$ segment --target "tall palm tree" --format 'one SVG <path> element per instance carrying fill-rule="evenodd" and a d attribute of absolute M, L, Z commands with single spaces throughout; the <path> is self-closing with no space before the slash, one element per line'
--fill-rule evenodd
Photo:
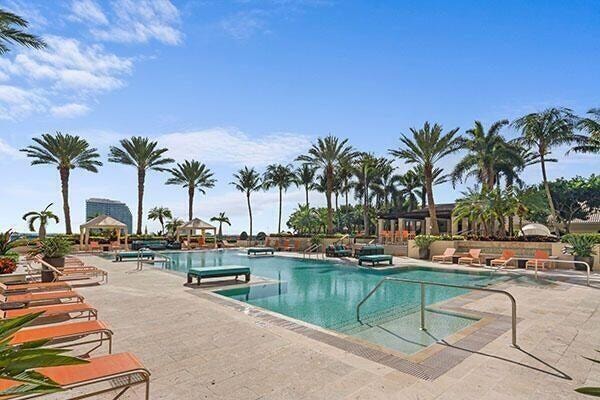
<path fill-rule="evenodd" d="M 438 235 L 439 231 L 433 193 L 433 185 L 435 164 L 448 155 L 458 150 L 460 143 L 460 138 L 455 136 L 458 132 L 459 128 L 454 129 L 444 134 L 441 125 L 436 124 L 431 125 L 426 121 L 422 129 L 411 128 L 412 138 L 402 135 L 399 140 L 405 147 L 395 150 L 393 149 L 389 150 L 391 154 L 411 164 L 421 165 L 423 169 L 423 176 L 425 180 L 425 187 L 430 218 L 431 228 L 431 234 Z"/>
<path fill-rule="evenodd" d="M 523 162 L 518 147 L 507 142 L 500 133 L 500 130 L 509 123 L 508 120 L 501 120 L 496 122 L 486 131 L 483 125 L 480 121 L 475 121 L 474 127 L 466 131 L 461 143 L 461 147 L 467 150 L 467 154 L 457 163 L 451 175 L 453 185 L 471 176 L 476 176 L 482 184 L 482 188 L 490 190 L 494 187 L 500 172 L 507 170 L 507 166 L 520 166 Z"/>
<path fill-rule="evenodd" d="M 406 197 L 406 205 L 409 211 L 415 210 L 418 206 L 418 200 L 419 192 L 418 190 L 421 185 L 421 180 L 420 176 L 416 172 L 414 168 L 409 170 L 405 173 L 399 176 L 398 181 L 398 185 L 403 188 L 399 191 Z"/>
<path fill-rule="evenodd" d="M 254 168 L 249 168 L 246 166 L 242 169 L 238 170 L 238 172 L 232 175 L 236 181 L 230 182 L 238 190 L 246 194 L 249 217 L 249 237 L 251 243 L 252 241 L 253 223 L 251 203 L 250 200 L 251 193 L 260 190 L 262 183 L 260 175 Z"/>
<path fill-rule="evenodd" d="M 212 217 L 210 220 L 214 222 L 219 222 L 218 237 L 220 239 L 222 239 L 222 224 L 225 223 L 231 227 L 231 223 L 229 217 L 225 216 L 225 212 L 220 212 L 218 216 Z"/>
<path fill-rule="evenodd" d="M 300 167 L 296 169 L 295 173 L 296 177 L 296 184 L 303 187 L 305 191 L 305 205 L 309 208 L 309 193 L 311 190 L 315 190 L 315 180 L 316 168 L 308 164 L 303 163 Z"/>
<path fill-rule="evenodd" d="M 9 45 L 14 44 L 37 49 L 45 47 L 46 43 L 40 38 L 34 35 L 24 32 L 21 28 L 27 28 L 29 24 L 28 21 L 17 15 L 9 12 L 3 9 L 0 9 L 0 55 L 5 54 L 10 51 Z"/>
<path fill-rule="evenodd" d="M 280 164 L 273 164 L 268 166 L 263 176 L 263 189 L 268 190 L 274 187 L 278 188 L 279 194 L 279 207 L 278 230 L 279 234 L 281 231 L 282 206 L 283 200 L 283 192 L 287 190 L 295 181 L 296 177 L 295 176 L 291 164 L 284 165 Z"/>
<path fill-rule="evenodd" d="M 369 235 L 369 211 L 371 199 L 370 190 L 374 181 L 379 174 L 380 170 L 387 160 L 375 157 L 372 153 L 366 153 L 365 152 L 357 154 L 352 171 L 357 180 L 354 185 L 355 193 L 361 198 L 363 209 L 363 227 L 365 235 Z"/>
<path fill-rule="evenodd" d="M 399 198 L 401 193 L 398 187 L 401 175 L 394 173 L 396 168 L 388 160 L 380 166 L 379 172 L 373 183 L 373 188 L 378 194 L 381 201 L 379 206 L 384 208 L 385 210 L 389 210 L 389 207 L 397 207 Z"/>
<path fill-rule="evenodd" d="M 348 139 L 341 140 L 334 136 L 330 135 L 324 138 L 319 138 L 315 144 L 309 149 L 308 154 L 299 156 L 297 160 L 303 162 L 308 163 L 319 169 L 322 169 L 326 179 L 327 220 L 327 233 L 333 233 L 333 224 L 332 201 L 331 196 L 333 191 L 334 175 L 337 168 L 341 165 L 348 162 L 349 159 L 353 158 L 355 153 L 350 145 L 348 145 Z"/>
<path fill-rule="evenodd" d="M 418 178 L 420 183 L 420 187 L 418 191 L 421 201 L 421 208 L 425 208 L 427 205 L 427 192 L 425 176 L 424 172 L 423 165 L 418 165 L 412 168 L 416 174 Z M 432 176 L 432 186 L 436 186 L 447 182 L 449 178 L 447 174 L 444 174 L 443 168 L 435 167 L 434 166 Z"/>
<path fill-rule="evenodd" d="M 170 220 L 165 223 L 165 227 L 168 233 L 169 234 L 175 236 L 177 232 L 177 230 L 180 226 L 184 225 L 184 221 L 182 219 L 178 218 L 171 218 Z"/>
<path fill-rule="evenodd" d="M 518 143 L 529 148 L 538 156 L 542 172 L 542 177 L 552 221 L 551 222 L 554 226 L 556 234 L 559 234 L 559 229 L 557 216 L 547 176 L 546 167 L 546 160 L 554 147 L 562 145 L 567 145 L 577 140 L 578 136 L 574 134 L 576 120 L 571 110 L 564 108 L 551 108 L 537 113 L 531 113 L 513 121 L 512 126 L 521 131 L 521 135 L 518 141 Z"/>
<path fill-rule="evenodd" d="M 166 181 L 166 184 L 175 185 L 180 185 L 188 189 L 188 214 L 189 220 L 193 220 L 193 204 L 195 191 L 197 188 L 200 193 L 204 194 L 206 193 L 205 188 L 212 188 L 217 180 L 213 178 L 213 173 L 206 165 L 195 160 L 187 161 L 186 159 L 183 163 L 178 163 L 177 167 L 166 170 L 173 176 Z"/>
<path fill-rule="evenodd" d="M 100 157 L 95 148 L 91 148 L 86 140 L 77 136 L 62 133 L 57 131 L 54 135 L 50 134 L 44 134 L 39 138 L 31 139 L 36 143 L 20 150 L 26 153 L 27 157 L 34 158 L 30 165 L 54 165 L 58 170 L 60 175 L 64 217 L 66 234 L 72 234 L 69 201 L 69 179 L 71 170 L 79 168 L 96 173 L 102 164 L 98 159 Z"/>
<path fill-rule="evenodd" d="M 577 124 L 578 129 L 588 132 L 589 136 L 576 139 L 577 145 L 570 150 L 571 151 L 582 153 L 600 153 L 600 108 L 594 108 L 588 111 L 589 117 L 581 118 Z"/>
<path fill-rule="evenodd" d="M 40 211 L 31 211 L 23 215 L 23 220 L 27 221 L 30 232 L 35 232 L 35 228 L 34 223 L 39 222 L 38 238 L 41 240 L 45 239 L 46 235 L 46 227 L 49 221 L 49 220 L 53 220 L 57 223 L 59 222 L 59 218 L 49 209 L 54 203 L 50 203 L 44 210 Z"/>
<path fill-rule="evenodd" d="M 137 227 L 137 235 L 142 234 L 143 204 L 143 198 L 146 174 L 148 170 L 161 171 L 166 171 L 165 166 L 175 161 L 162 155 L 169 150 L 166 148 L 157 148 L 158 142 L 152 141 L 147 137 L 135 136 L 128 139 L 124 139 L 120 140 L 120 147 L 111 146 L 109 150 L 109 156 L 108 161 L 110 162 L 133 166 L 137 169 L 138 187 Z"/>
<path fill-rule="evenodd" d="M 165 234 L 165 220 L 173 218 L 171 210 L 166 207 L 158 206 L 149 210 L 148 215 L 148 219 L 153 220 L 158 220 L 161 226 L 161 234 Z"/>

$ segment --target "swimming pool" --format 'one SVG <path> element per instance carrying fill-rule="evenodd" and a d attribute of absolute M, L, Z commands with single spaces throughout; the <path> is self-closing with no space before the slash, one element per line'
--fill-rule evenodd
<path fill-rule="evenodd" d="M 273 282 L 246 287 L 218 290 L 219 294 L 325 328 L 364 339 L 409 354 L 414 352 L 475 322 L 476 318 L 460 315 L 431 311 L 427 313 L 428 332 L 419 331 L 418 313 L 420 298 L 419 286 L 414 284 L 387 283 L 361 307 L 361 324 L 356 319 L 356 306 L 383 277 L 387 276 L 471 286 L 486 286 L 505 278 L 485 272 L 479 273 L 451 272 L 416 266 L 401 270 L 381 271 L 365 269 L 335 261 L 263 256 L 249 257 L 237 250 L 225 251 L 181 252 L 163 253 L 174 261 L 168 268 L 183 273 L 192 267 L 198 268 L 225 265 L 249 265 L 252 275 L 267 278 Z M 426 291 L 426 304 L 431 305 L 467 293 L 465 289 L 429 286 Z"/>

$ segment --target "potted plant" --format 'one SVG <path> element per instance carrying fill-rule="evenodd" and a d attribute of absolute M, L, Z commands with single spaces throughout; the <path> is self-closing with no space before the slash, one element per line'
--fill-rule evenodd
<path fill-rule="evenodd" d="M 17 262 L 19 258 L 19 254 L 11 250 L 17 246 L 17 242 L 11 239 L 12 230 L 10 229 L 5 232 L 0 233 L 0 274 L 9 274 L 15 271 L 17 267 Z"/>
<path fill-rule="evenodd" d="M 419 249 L 419 258 L 422 259 L 428 260 L 430 255 L 430 245 L 438 239 L 435 235 L 417 235 L 415 238 L 415 244 Z"/>
<path fill-rule="evenodd" d="M 597 240 L 593 235 L 577 234 L 572 234 L 563 236 L 563 241 L 568 244 L 563 251 L 564 253 L 573 255 L 575 260 L 586 262 L 592 270 L 594 261 L 593 256 L 595 253 L 593 250 L 594 245 L 597 244 Z M 583 264 L 578 263 L 574 265 L 576 270 L 588 270 Z"/>
<path fill-rule="evenodd" d="M 65 264 L 65 256 L 71 252 L 71 241 L 65 237 L 61 236 L 53 236 L 39 241 L 38 246 L 30 253 L 33 255 L 42 255 L 44 261 L 49 264 L 57 268 L 63 268 Z M 44 266 L 42 268 L 42 282 L 49 282 L 53 280 L 53 273 Z"/>

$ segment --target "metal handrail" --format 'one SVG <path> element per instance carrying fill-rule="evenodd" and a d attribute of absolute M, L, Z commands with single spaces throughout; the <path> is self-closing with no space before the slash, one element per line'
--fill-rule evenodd
<path fill-rule="evenodd" d="M 360 318 L 360 307 L 381 287 L 383 283 L 387 281 L 418 284 L 420 285 L 420 310 L 421 330 L 426 330 L 425 323 L 425 286 L 427 285 L 457 288 L 480 291 L 489 292 L 506 295 L 511 300 L 512 322 L 512 346 L 518 349 L 517 340 L 517 308 L 515 298 L 508 292 L 503 290 L 451 284 L 407 279 L 390 277 L 385 277 L 370 291 L 364 299 L 359 302 L 356 308 L 356 318 L 359 323 L 363 324 Z"/>
<path fill-rule="evenodd" d="M 535 278 L 538 279 L 538 263 L 550 262 L 554 263 L 555 262 L 559 263 L 560 262 L 574 264 L 582 264 L 586 266 L 587 272 L 587 286 L 590 286 L 590 281 L 591 269 L 590 265 L 586 262 L 577 260 L 572 260 L 546 259 L 540 259 L 520 257 L 511 257 L 498 267 L 492 270 L 495 272 L 504 269 L 510 261 L 517 261 L 522 260 L 531 261 L 535 261 L 534 267 L 535 271 Z"/>
<path fill-rule="evenodd" d="M 310 259 L 310 254 L 311 254 L 315 252 L 319 249 L 320 245 L 318 244 L 313 244 L 307 248 L 303 251 L 303 258 L 305 258 L 308 253 L 309 257 Z"/>
<path fill-rule="evenodd" d="M 345 238 L 349 238 L 349 234 L 346 234 L 344 235 L 337 240 L 332 243 L 333 244 L 342 243 Z"/>
<path fill-rule="evenodd" d="M 173 259 L 163 254 L 149 248 L 145 248 L 143 247 L 139 249 L 138 248 L 137 264 L 137 268 L 138 270 L 142 270 L 142 265 L 144 261 L 142 256 L 144 252 L 147 252 L 159 257 L 163 259 L 161 260 L 157 260 L 166 264 L 167 262 L 169 265 L 173 264 Z"/>

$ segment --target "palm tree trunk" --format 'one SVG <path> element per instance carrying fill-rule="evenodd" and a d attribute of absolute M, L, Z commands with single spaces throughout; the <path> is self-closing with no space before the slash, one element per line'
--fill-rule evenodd
<path fill-rule="evenodd" d="M 142 228 L 143 206 L 143 200 L 145 180 L 145 169 L 138 168 L 138 198 L 137 221 L 137 226 L 136 233 L 140 236 L 142 233 Z"/>
<path fill-rule="evenodd" d="M 59 173 L 60 171 L 61 187 L 63 202 L 63 209 L 65 220 L 65 230 L 67 235 L 72 234 L 70 213 L 69 200 L 68 201 L 69 193 L 69 179 L 70 171 L 68 168 L 64 168 L 60 167 Z"/>
<path fill-rule="evenodd" d="M 251 243 L 252 243 L 253 223 L 252 213 L 250 199 L 250 194 L 248 191 L 247 196 L 247 203 L 249 214 L 249 230 L 250 236 L 249 234 L 250 242 Z"/>
<path fill-rule="evenodd" d="M 327 216 L 327 233 L 332 235 L 333 231 L 332 205 L 331 197 L 333 190 L 333 167 L 329 166 L 326 170 L 326 194 Z"/>
<path fill-rule="evenodd" d="M 552 221 L 555 231 L 555 233 L 558 237 L 560 233 L 559 231 L 559 227 L 555 209 L 547 177 L 546 169 L 545 164 L 545 160 L 542 154 L 540 158 L 540 163 L 542 171 L 543 183 L 545 191 L 549 206 Z"/>
<path fill-rule="evenodd" d="M 282 188 L 279 188 L 279 209 L 278 228 L 278 233 L 281 233 L 281 227 L 282 209 Z"/>
<path fill-rule="evenodd" d="M 305 186 L 305 193 L 306 203 L 306 207 L 309 208 L 309 191 L 308 186 Z"/>
<path fill-rule="evenodd" d="M 193 204 L 195 189 L 192 185 L 188 189 L 188 212 L 189 220 L 190 222 L 193 218 Z"/>
<path fill-rule="evenodd" d="M 222 237 L 222 221 L 219 221 L 219 223 L 218 238 L 221 239 Z"/>
<path fill-rule="evenodd" d="M 423 186 L 421 192 L 421 207 L 424 208 L 426 207 L 426 202 L 427 204 L 426 198 L 428 194 L 427 185 L 427 184 Z"/>
<path fill-rule="evenodd" d="M 439 235 L 439 229 L 437 221 L 437 217 L 433 195 L 432 186 L 432 166 L 425 166 L 424 171 L 426 188 L 427 196 L 427 204 L 429 212 L 430 217 L 431 229 L 430 231 L 432 235 Z"/>
<path fill-rule="evenodd" d="M 40 240 L 44 240 L 46 236 L 46 228 L 45 224 L 43 224 L 40 220 L 40 226 L 38 236 Z"/>

